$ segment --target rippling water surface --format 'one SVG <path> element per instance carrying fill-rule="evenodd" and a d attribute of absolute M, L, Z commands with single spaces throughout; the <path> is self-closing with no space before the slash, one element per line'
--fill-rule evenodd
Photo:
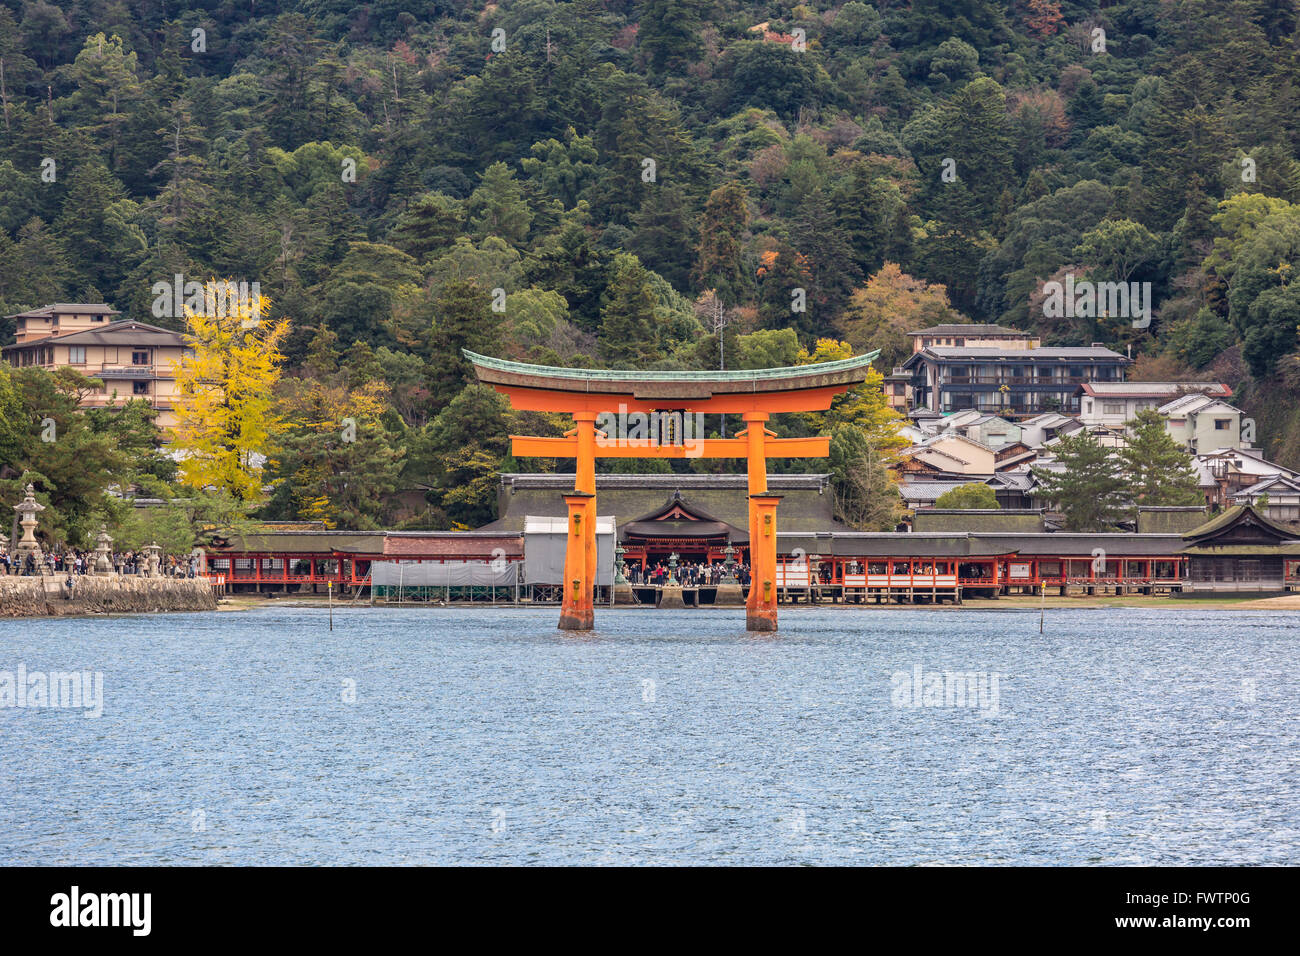
<path fill-rule="evenodd" d="M 1185 610 L 1049 610 L 1041 637 L 1038 611 L 839 609 L 783 611 L 779 636 L 748 637 L 739 611 L 598 610 L 599 632 L 578 638 L 555 631 L 556 609 L 336 610 L 334 632 L 316 609 L 270 608 L 247 612 L 0 623 L 0 671 L 90 669 L 104 674 L 104 714 L 96 720 L 62 709 L 0 708 L 0 864 L 726 863 L 769 864 L 1188 864 L 1300 862 L 1300 616 L 1272 612 Z M 922 673 L 977 672 L 988 694 L 971 706 L 910 706 L 917 667 Z"/>

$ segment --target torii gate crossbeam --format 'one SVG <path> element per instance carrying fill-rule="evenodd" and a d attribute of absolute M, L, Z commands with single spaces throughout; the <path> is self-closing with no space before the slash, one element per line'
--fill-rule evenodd
<path fill-rule="evenodd" d="M 575 426 L 562 438 L 512 436 L 512 454 L 517 457 L 575 458 L 575 491 L 564 496 L 569 516 L 560 629 L 589 631 L 594 625 L 594 592 L 597 568 L 595 458 L 685 457 L 746 458 L 748 479 L 751 582 L 746 605 L 747 628 L 752 631 L 776 631 L 777 507 L 781 496 L 767 492 L 768 457 L 827 457 L 830 437 L 778 438 L 765 426 L 773 413 L 828 410 L 835 396 L 864 381 L 876 352 L 834 362 L 774 369 L 727 371 L 635 371 L 572 369 L 513 362 L 464 351 L 479 380 L 504 394 L 516 409 L 570 414 Z M 747 426 L 734 438 L 710 439 L 673 434 L 666 443 L 655 436 L 610 435 L 596 428 L 602 417 L 617 421 L 654 412 L 740 414 Z"/>

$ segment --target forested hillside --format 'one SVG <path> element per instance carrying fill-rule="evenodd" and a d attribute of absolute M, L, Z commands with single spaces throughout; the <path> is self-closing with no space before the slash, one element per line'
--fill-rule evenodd
<path fill-rule="evenodd" d="M 492 393 L 473 387 L 460 348 L 549 364 L 683 368 L 762 367 L 880 348 L 885 372 L 905 354 L 905 331 L 942 321 L 990 321 L 1041 332 L 1045 345 L 1103 343 L 1138 358 L 1133 377 L 1214 378 L 1232 384 L 1272 458 L 1300 466 L 1300 281 L 1300 123 L 1295 0 L 1129 0 L 1125 2 L 930 0 L 797 4 L 694 0 L 520 0 L 486 3 L 443 0 L 0 1 L 0 314 L 60 301 L 108 302 L 128 317 L 180 330 L 184 317 L 156 315 L 154 285 L 177 276 L 259 282 L 275 319 L 289 318 L 280 406 L 288 425 L 271 456 L 276 489 L 263 513 L 360 527 L 398 520 L 437 527 L 490 520 L 496 469 L 537 467 L 507 460 L 509 430 L 559 426 L 518 422 Z M 1152 318 L 1051 315 L 1042 287 L 1065 276 L 1152 284 Z M 364 439 L 343 445 L 328 439 L 344 416 L 360 420 Z M 390 495 L 416 491 L 424 504 L 396 512 Z M 856 423 L 871 440 L 874 411 L 858 409 Z"/>

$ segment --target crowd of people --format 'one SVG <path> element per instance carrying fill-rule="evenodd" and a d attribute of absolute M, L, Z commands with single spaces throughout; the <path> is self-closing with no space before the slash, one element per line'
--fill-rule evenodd
<path fill-rule="evenodd" d="M 684 587 L 716 587 L 726 575 L 725 563 L 720 562 L 710 563 L 681 563 L 671 572 L 677 583 Z M 659 562 L 643 567 L 638 564 L 631 565 L 627 572 L 628 581 L 634 585 L 662 586 L 668 582 L 670 570 L 666 562 Z M 737 581 L 743 585 L 749 583 L 749 566 L 737 563 L 733 569 Z"/>
<path fill-rule="evenodd" d="M 5 552 L 0 552 L 0 575 L 12 575 L 27 576 L 39 574 L 66 575 L 82 575 L 93 573 L 97 556 L 95 551 L 70 550 L 45 553 L 43 562 L 38 565 L 32 553 L 27 553 L 22 560 Z M 116 573 L 130 575 L 147 574 L 149 570 L 148 555 L 142 550 L 109 553 L 110 568 Z M 200 570 L 198 558 L 169 555 L 161 557 L 160 570 L 163 575 L 175 577 L 196 577 Z"/>

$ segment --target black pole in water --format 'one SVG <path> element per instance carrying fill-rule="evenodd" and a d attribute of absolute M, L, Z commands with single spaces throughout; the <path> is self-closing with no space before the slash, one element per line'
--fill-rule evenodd
<path fill-rule="evenodd" d="M 327 588 L 329 608 L 329 629 L 332 633 L 332 582 L 327 582 Z"/>

